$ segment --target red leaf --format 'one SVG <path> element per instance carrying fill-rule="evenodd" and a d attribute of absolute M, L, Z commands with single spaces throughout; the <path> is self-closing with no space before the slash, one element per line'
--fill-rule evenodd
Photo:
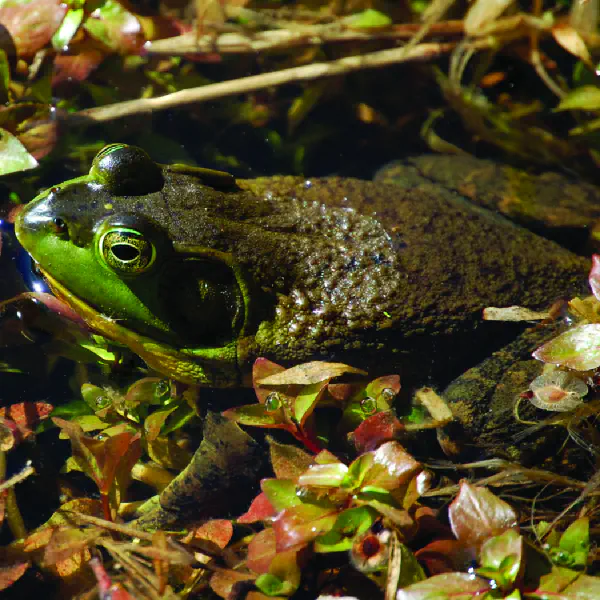
<path fill-rule="evenodd" d="M 7 499 L 8 490 L 3 490 L 5 491 L 0 492 L 0 527 L 1 527 L 4 521 L 6 504 L 6 497 Z"/>
<path fill-rule="evenodd" d="M 303 547 L 320 535 L 329 531 L 334 525 L 337 519 L 338 511 L 333 508 L 328 509 L 308 504 L 302 504 L 283 510 L 274 520 L 272 526 L 276 536 L 277 544 L 277 552 L 284 552 L 292 549 L 297 550 Z"/>
<path fill-rule="evenodd" d="M 242 573 L 229 569 L 222 569 L 214 573 L 210 580 L 209 584 L 212 591 L 222 598 L 231 598 L 235 586 L 241 582 L 247 581 L 251 581 L 256 578 L 248 573 Z"/>
<path fill-rule="evenodd" d="M 44 566 L 55 565 L 63 568 L 62 574 L 65 575 L 64 571 L 65 563 L 68 564 L 69 559 L 77 558 L 81 555 L 87 556 L 90 544 L 94 542 L 97 538 L 104 534 L 103 530 L 96 527 L 92 528 L 80 529 L 69 525 L 56 528 L 52 533 L 51 537 L 46 546 L 44 554 Z M 70 565 L 76 571 L 79 567 L 77 559 Z"/>
<path fill-rule="evenodd" d="M 73 455 L 83 460 L 86 467 L 86 472 L 95 482 L 102 494 L 107 495 L 116 479 L 121 486 L 129 478 L 131 468 L 138 459 L 141 453 L 140 434 L 129 431 L 124 431 L 103 439 L 99 439 L 84 435 L 83 431 L 79 425 L 59 418 L 53 418 L 54 423 L 59 427 L 69 436 L 72 447 Z"/>
<path fill-rule="evenodd" d="M 434 598 L 458 600 L 466 600 L 470 599 L 483 598 L 485 593 L 491 590 L 488 582 L 474 577 L 470 574 L 466 573 L 448 573 L 431 577 L 425 580 L 398 590 L 395 600 L 424 600 L 428 598 Z"/>
<path fill-rule="evenodd" d="M 426 546 L 416 551 L 415 554 L 419 561 L 425 564 L 430 575 L 435 575 L 441 573 L 466 570 L 472 560 L 476 558 L 475 552 L 466 548 L 462 543 L 457 540 L 445 540 L 436 540 L 430 543 Z"/>
<path fill-rule="evenodd" d="M 285 368 L 265 358 L 260 357 L 253 363 L 252 376 L 253 386 L 258 399 L 263 405 L 267 397 L 272 391 L 272 390 L 261 388 L 257 381 L 259 381 L 274 374 L 279 373 L 285 370 Z"/>
<path fill-rule="evenodd" d="M 393 490 L 406 483 L 421 469 L 421 464 L 417 461 L 397 442 L 393 441 L 389 441 L 384 443 L 372 453 L 373 459 L 373 464 L 365 476 L 363 485 L 371 485 L 383 488 L 389 490 Z"/>
<path fill-rule="evenodd" d="M 52 80 L 52 86 L 56 85 L 64 81 L 84 81 L 89 75 L 102 61 L 104 57 L 103 53 L 96 49 L 92 48 L 81 48 L 73 55 L 59 55 L 54 58 L 54 74 Z"/>
<path fill-rule="evenodd" d="M 591 288 L 592 292 L 596 299 L 600 300 L 600 255 L 594 254 L 592 257 L 592 266 L 589 275 L 589 284 Z"/>
<path fill-rule="evenodd" d="M 19 56 L 31 56 L 50 42 L 52 36 L 61 23 L 67 10 L 67 5 L 59 0 L 33 0 L 6 6 L 6 2 L 0 9 L 0 22 L 8 31 L 12 38 Z"/>
<path fill-rule="evenodd" d="M 247 562 L 247 567 L 256 573 L 267 573 L 273 559 L 277 553 L 275 533 L 273 529 L 264 529 L 253 537 L 248 547 Z"/>
<path fill-rule="evenodd" d="M 298 447 L 286 444 L 281 444 L 273 440 L 269 440 L 271 464 L 276 477 L 280 479 L 296 479 L 310 467 L 314 461 L 314 457 Z"/>
<path fill-rule="evenodd" d="M 460 485 L 459 493 L 449 507 L 449 518 L 453 533 L 465 546 L 473 547 L 478 550 L 482 543 L 492 536 L 502 533 L 509 529 L 517 527 L 517 516 L 513 508 L 486 488 L 478 486 L 474 486 L 463 480 Z"/>
<path fill-rule="evenodd" d="M 269 501 L 265 493 L 261 492 L 252 502 L 247 512 L 240 516 L 237 520 L 238 523 L 251 523 L 265 520 L 274 516 L 276 513 L 275 509 Z"/>
<path fill-rule="evenodd" d="M 226 519 L 215 519 L 207 522 L 198 527 L 194 532 L 193 539 L 202 539 L 211 542 L 223 550 L 230 541 L 233 534 L 233 526 L 231 521 Z"/>
<path fill-rule="evenodd" d="M 0 408 L 0 419 L 9 419 L 15 423 L 19 432 L 23 439 L 33 435 L 33 430 L 39 422 L 47 418 L 53 409 L 53 405 L 43 402 L 21 402 L 23 403 L 14 404 L 6 407 Z"/>
<path fill-rule="evenodd" d="M 0 566 L 0 590 L 3 590 L 9 587 L 23 575 L 30 565 L 30 562 L 22 562 L 7 566 Z"/>
<path fill-rule="evenodd" d="M 98 589 L 100 598 L 104 600 L 108 599 L 113 600 L 135 600 L 119 583 L 113 583 L 111 579 L 98 558 L 94 557 L 88 563 L 92 569 L 98 582 Z"/>
<path fill-rule="evenodd" d="M 404 427 L 396 417 L 394 411 L 384 411 L 371 416 L 364 420 L 355 430 L 353 436 L 353 441 L 358 452 L 362 453 L 373 450 L 386 441 L 393 439 L 398 432 L 402 431 Z"/>

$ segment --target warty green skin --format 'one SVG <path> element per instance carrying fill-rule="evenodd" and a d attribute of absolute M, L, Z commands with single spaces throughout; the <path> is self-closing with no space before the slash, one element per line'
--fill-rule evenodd
<path fill-rule="evenodd" d="M 378 365 L 380 372 L 389 364 L 398 363 L 396 352 L 426 351 L 441 340 L 451 341 L 456 334 L 495 333 L 494 326 L 481 321 L 481 311 L 487 306 L 522 305 L 539 309 L 557 298 L 584 290 L 589 263 L 581 258 L 434 183 L 423 183 L 410 189 L 353 179 L 329 178 L 309 181 L 295 176 L 240 180 L 212 178 L 204 171 L 178 166 L 160 166 L 164 183 L 158 192 L 135 194 L 135 177 L 126 194 L 116 195 L 94 173 L 59 185 L 35 198 L 17 217 L 16 233 L 23 246 L 63 290 L 69 292 L 99 313 L 93 327 L 129 346 L 156 369 L 175 379 L 210 386 L 236 386 L 247 382 L 252 363 L 260 355 L 285 364 L 323 357 Z M 119 275 L 101 259 L 97 244 L 107 224 L 120 222 L 143 229 L 154 243 L 157 257 L 151 269 L 139 275 Z M 219 283 L 210 302 L 187 303 L 201 284 L 205 267 Z M 52 221 L 60 216 L 69 232 L 57 234 Z M 98 326 L 99 319 L 119 326 L 119 332 Z"/>

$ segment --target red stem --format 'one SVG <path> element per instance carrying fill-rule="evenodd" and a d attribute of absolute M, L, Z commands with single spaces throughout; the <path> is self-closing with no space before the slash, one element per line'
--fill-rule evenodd
<path fill-rule="evenodd" d="M 112 522 L 113 521 L 110 506 L 109 497 L 107 494 L 101 493 L 101 498 L 103 515 L 105 520 Z"/>

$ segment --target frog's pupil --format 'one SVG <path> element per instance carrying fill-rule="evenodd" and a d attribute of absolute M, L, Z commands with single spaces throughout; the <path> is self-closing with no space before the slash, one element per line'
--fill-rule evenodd
<path fill-rule="evenodd" d="M 128 262 L 136 259 L 140 255 L 140 251 L 136 248 L 130 245 L 124 244 L 115 244 L 111 249 L 112 253 L 120 260 L 124 262 Z"/>

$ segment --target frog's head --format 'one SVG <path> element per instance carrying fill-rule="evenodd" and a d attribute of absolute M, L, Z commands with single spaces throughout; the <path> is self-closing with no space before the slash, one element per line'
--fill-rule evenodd
<path fill-rule="evenodd" d="M 53 187 L 40 194 L 16 217 L 17 238 L 38 264 L 56 294 L 80 312 L 92 327 L 109 337 L 130 346 L 152 366 L 179 379 L 214 385 L 237 384 L 236 341 L 245 326 L 248 296 L 243 277 L 227 253 L 203 246 L 189 248 L 173 239 L 174 221 L 168 202 L 174 195 L 204 193 L 209 190 L 235 186 L 235 180 L 227 174 L 177 165 L 165 166 L 155 163 L 142 149 L 115 143 L 103 149 L 95 158 L 89 174 Z"/>

